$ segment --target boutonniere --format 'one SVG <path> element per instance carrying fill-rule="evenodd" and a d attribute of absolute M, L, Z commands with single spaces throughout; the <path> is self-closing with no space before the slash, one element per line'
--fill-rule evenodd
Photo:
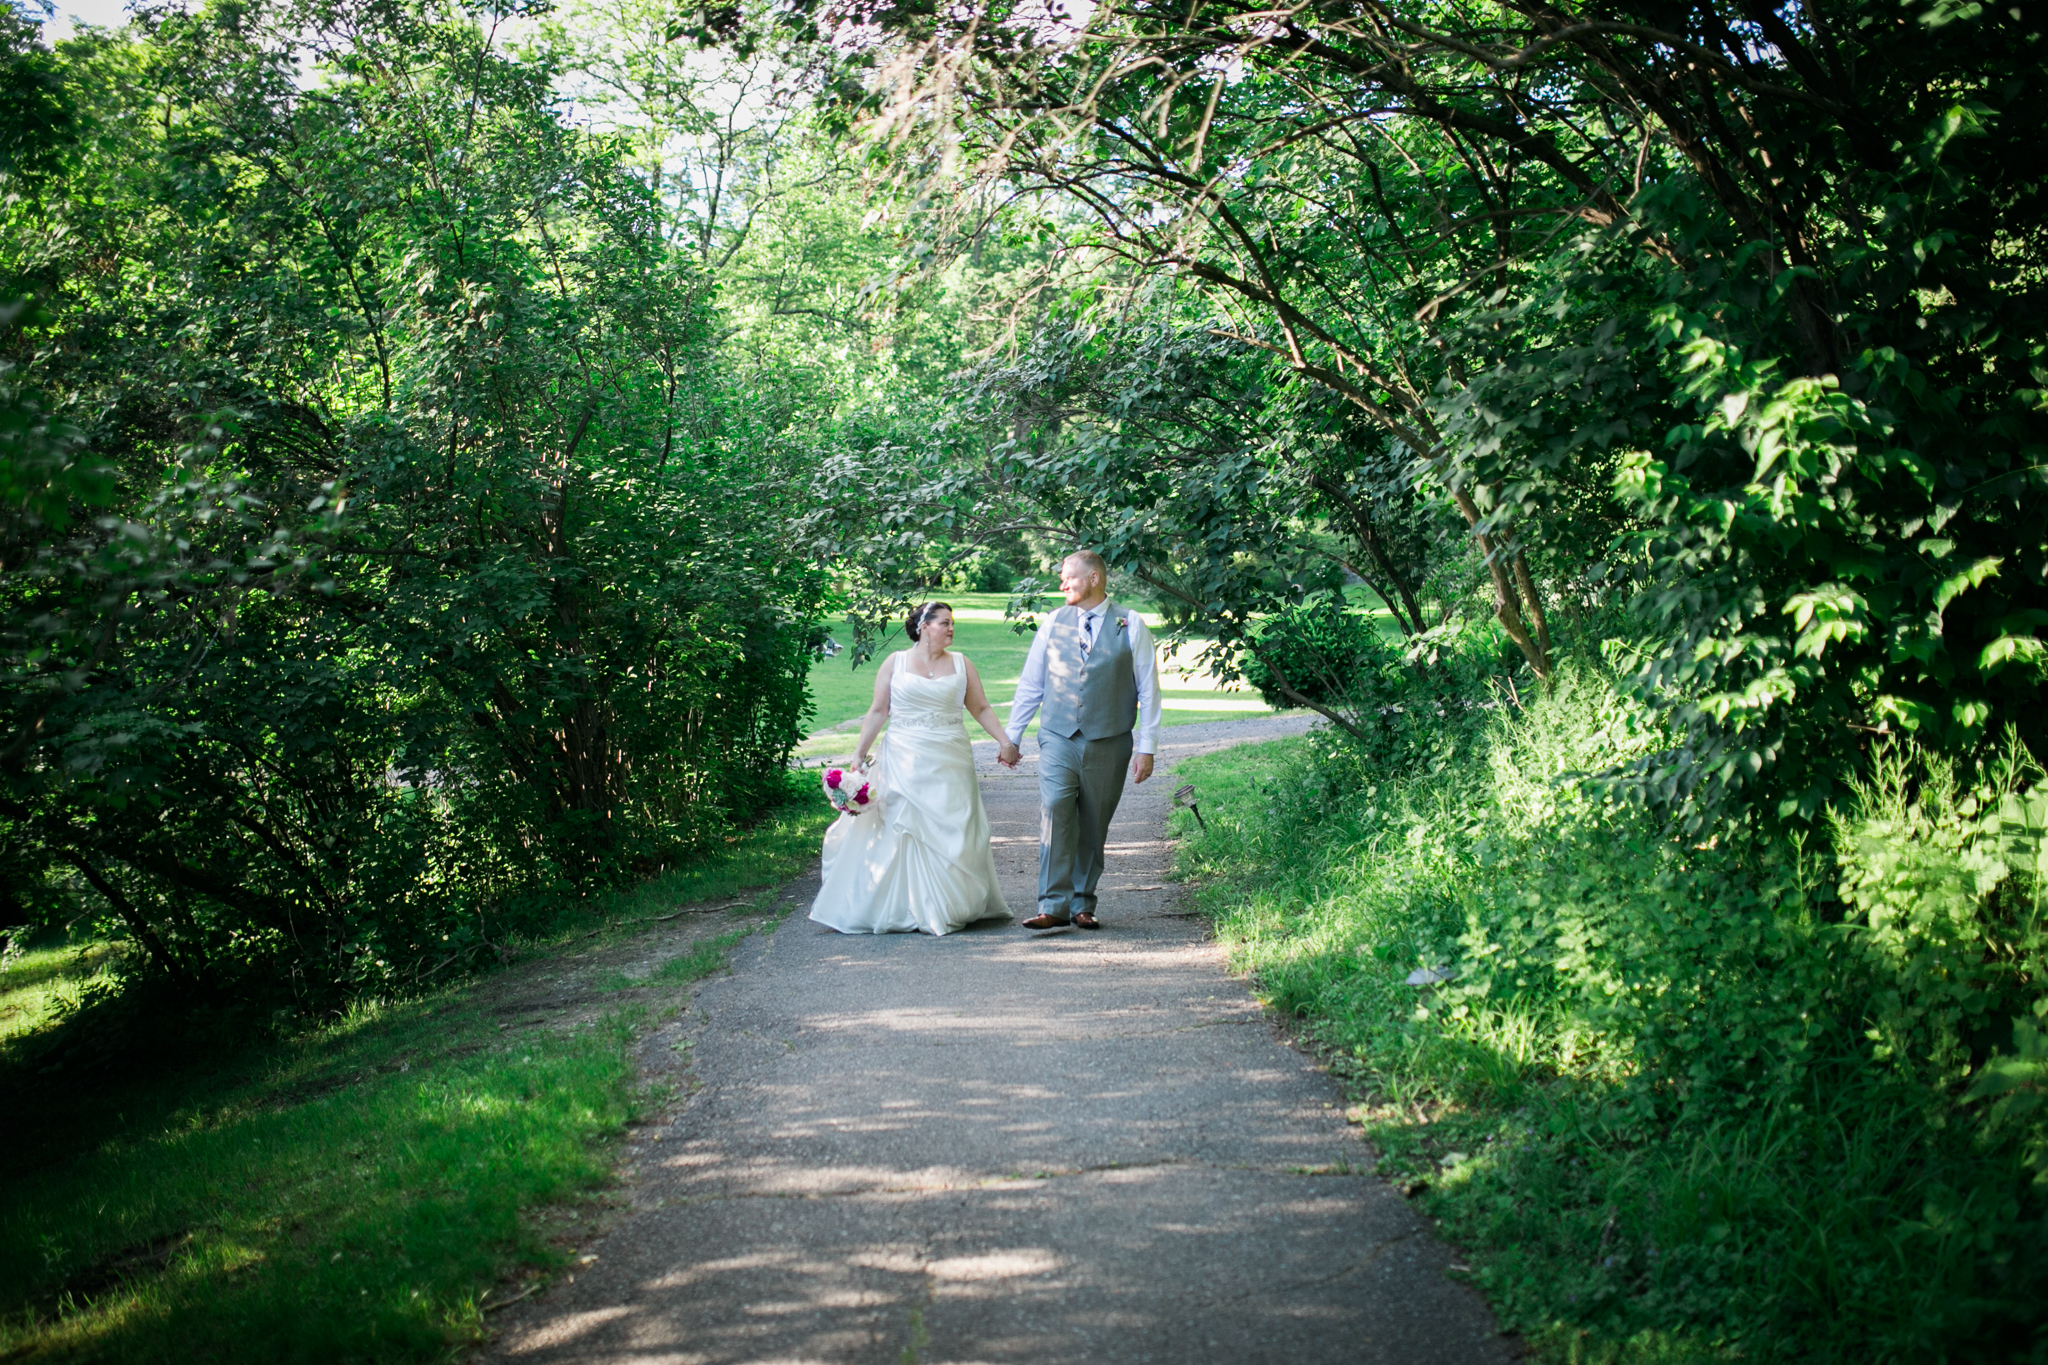
<path fill-rule="evenodd" d="M 1120 633 L 1126 629 L 1128 618 L 1121 616 L 1117 618 L 1117 628 Z"/>

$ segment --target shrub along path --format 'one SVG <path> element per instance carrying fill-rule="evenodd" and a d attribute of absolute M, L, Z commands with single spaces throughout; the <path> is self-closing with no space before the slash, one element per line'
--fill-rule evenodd
<path fill-rule="evenodd" d="M 504 1314 L 496 1357 L 515 1362 L 940 1361 L 1481 1362 L 1510 1355 L 1481 1302 L 1443 1274 L 1450 1257 L 1406 1203 L 1370 1174 L 1368 1153 L 1345 1126 L 1334 1085 L 1279 1039 L 1170 885 L 1164 826 L 1174 784 L 1164 775 L 1127 793 L 1112 835 L 1101 933 L 1030 934 L 1009 925 L 950 936 L 838 937 L 793 913 L 777 932 L 741 947 L 732 976 L 707 985 L 688 1014 L 646 1040 L 647 1065 L 692 1056 L 697 1089 L 669 1120 L 641 1131 L 629 1149 L 631 1210 L 572 1279 Z M 988 744 L 977 746 L 1007 898 L 1026 914 L 1036 882 L 1036 771 L 1002 772 Z M 1161 764 L 1225 744 L 1299 731 L 1297 717 L 1181 727 L 1168 733 Z"/>

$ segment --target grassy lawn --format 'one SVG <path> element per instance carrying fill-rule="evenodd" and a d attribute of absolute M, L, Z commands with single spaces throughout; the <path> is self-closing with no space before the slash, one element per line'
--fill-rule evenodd
<path fill-rule="evenodd" d="M 956 611 L 955 649 L 972 660 L 999 715 L 1006 716 L 1030 643 L 1030 636 L 1015 634 L 1001 616 L 1007 599 L 1003 594 L 946 594 Z M 873 660 L 856 669 L 844 658 L 818 660 L 809 677 L 816 709 L 811 725 L 814 734 L 799 750 L 800 758 L 846 757 L 857 734 L 859 718 L 871 704 L 876 664 Z M 1161 679 L 1162 723 L 1167 726 L 1272 714 L 1272 709 L 1250 690 L 1227 690 L 1207 673 L 1182 664 L 1182 656 L 1190 662 L 1200 646 L 1198 641 L 1180 655 L 1162 660 Z M 884 654 L 910 644 L 899 630 L 884 646 Z M 1145 619 L 1158 633 L 1161 619 L 1148 613 Z M 978 726 L 970 729 L 979 738 Z"/>
<path fill-rule="evenodd" d="M 9 1105 L 0 1206 L 0 1360 L 159 1361 L 431 1361 L 482 1339 L 486 1313 L 536 1278 L 569 1266 L 601 1217 L 613 1162 L 608 1146 L 638 1114 L 667 1100 L 641 1088 L 630 1051 L 637 1035 L 683 1008 L 692 983 L 722 969 L 733 945 L 778 916 L 775 892 L 743 894 L 800 873 L 814 860 L 826 813 L 821 802 L 793 803 L 715 857 L 593 907 L 579 927 L 548 943 L 527 943 L 513 968 L 411 1000 L 365 1004 L 340 1020 L 281 1039 L 237 1045 L 200 1040 L 177 1065 L 102 1079 L 22 1075 L 21 1049 L 0 1047 L 0 1083 L 32 1102 Z M 0 1002 L 17 1042 L 47 1020 L 52 1003 L 98 963 L 75 949 L 18 956 L 0 972 Z M 708 912 L 684 912 L 655 934 L 645 921 L 709 899 Z"/>

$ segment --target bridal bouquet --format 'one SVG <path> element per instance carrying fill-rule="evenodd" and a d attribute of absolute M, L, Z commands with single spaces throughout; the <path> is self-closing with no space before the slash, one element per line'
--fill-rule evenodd
<path fill-rule="evenodd" d="M 870 786 L 863 780 L 857 790 L 849 792 L 846 772 L 838 768 L 829 768 L 823 773 L 823 786 L 826 797 L 838 812 L 857 816 L 870 802 Z"/>

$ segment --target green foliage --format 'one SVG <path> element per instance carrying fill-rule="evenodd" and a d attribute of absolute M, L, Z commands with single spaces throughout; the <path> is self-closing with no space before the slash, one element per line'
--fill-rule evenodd
<path fill-rule="evenodd" d="M 2048 37 L 2036 8 L 1850 0 L 1788 11 L 1729 3 L 1614 7 L 1562 29 L 1549 11 L 1318 2 L 1263 31 L 1230 6 L 1118 0 L 1091 7 L 1076 36 L 1015 26 L 1007 0 L 948 9 L 882 3 L 868 18 L 898 42 L 879 118 L 891 136 L 931 150 L 900 175 L 971 178 L 931 230 L 971 236 L 988 195 L 1018 189 L 1073 208 L 1057 225 L 1066 269 L 1032 348 L 978 385 L 1014 393 L 1015 486 L 1134 568 L 1179 581 L 1196 611 L 1281 610 L 1240 583 L 1258 563 L 1298 598 L 1326 586 L 1296 565 L 1342 536 L 1353 569 L 1420 633 L 1404 496 L 1469 532 L 1499 626 L 1538 679 L 1557 667 L 1549 617 L 1633 606 L 1631 688 L 1667 732 L 1612 771 L 1619 788 L 1678 812 L 1696 835 L 1745 819 L 1812 821 L 1864 760 L 1842 735 L 1904 732 L 1966 760 L 2012 725 L 2036 745 L 2043 583 L 2044 356 L 2042 60 Z"/>
<path fill-rule="evenodd" d="M 0 266 L 37 310 L 14 309 L 2 364 L 4 708 L 4 864 L 56 912 L 96 911 L 187 996 L 266 994 L 285 981 L 306 1006 L 394 988 L 483 955 L 570 890 L 637 878 L 716 843 L 781 795 L 783 762 L 801 733 L 819 575 L 787 553 L 789 482 L 748 404 L 720 385 L 707 280 L 667 238 L 662 207 L 609 142 L 584 137 L 558 115 L 547 65 L 511 57 L 468 15 L 434 6 L 340 6 L 175 12 L 37 55 L 83 133 L 0 211 Z"/>
<path fill-rule="evenodd" d="M 76 134 L 75 114 L 64 96 L 58 66 L 38 41 L 33 22 L 22 8 L 10 4 L 0 15 L 0 176 L 32 178 L 46 171 Z"/>
<path fill-rule="evenodd" d="M 1255 623 L 1240 672 L 1275 708 L 1307 704 L 1343 719 L 1347 744 L 1331 752 L 1336 771 L 1349 772 L 1361 763 L 1380 773 L 1404 774 L 1421 767 L 1441 766 L 1479 738 L 1488 711 L 1520 702 L 1513 678 L 1519 662 L 1496 626 L 1455 619 L 1397 645 L 1370 614 L 1346 605 L 1341 593 L 1313 594 L 1300 606 L 1262 617 Z"/>
<path fill-rule="evenodd" d="M 484 1012 L 449 999 L 358 1011 L 268 1058 L 228 1054 L 228 1068 L 177 1067 L 174 1086 L 128 1088 L 120 1117 L 88 1103 L 83 1112 L 108 1125 L 76 1152 L 35 1152 L 35 1175 L 11 1179 L 0 1203 L 0 1349 L 41 1350 L 81 1360 L 443 1359 L 451 1345 L 482 1337 L 481 1297 L 499 1274 L 518 1265 L 552 1269 L 564 1259 L 528 1213 L 535 1205 L 576 1197 L 609 1178 L 600 1139 L 616 1134 L 632 1112 L 631 1021 L 619 1017 L 575 1035 L 523 1034 L 508 1042 Z M 55 1135 L 18 1126 L 12 1141 Z"/>
<path fill-rule="evenodd" d="M 1610 568 L 1641 579 L 1638 632 L 1653 653 L 1633 686 L 1667 713 L 1679 742 L 1636 765 L 1631 784 L 1655 799 L 1713 807 L 1757 801 L 1773 816 L 1811 817 L 1857 762 L 1833 737 L 1845 726 L 1913 734 L 1953 755 L 1973 755 L 2004 725 L 2018 725 L 2037 743 L 2027 632 L 2034 611 L 2038 457 L 2044 438 L 2018 352 L 1994 359 L 2015 337 L 1998 318 L 2021 295 L 1986 278 L 1962 285 L 1947 274 L 1977 269 L 1924 243 L 1840 241 L 1841 290 L 1867 290 L 1856 325 L 1937 330 L 1943 341 L 1902 351 L 1884 345 L 1799 368 L 1799 291 L 1773 279 L 1770 258 L 1712 215 L 1694 186 L 1678 182 L 1642 196 L 1639 210 L 1691 259 L 1714 259 L 1712 270 L 1630 262 L 1610 243 L 1587 237 L 1558 260 L 1545 288 L 1512 311 L 1518 326 L 1540 317 L 1565 365 L 1504 364 L 1477 378 L 1453 406 L 1451 425 L 1489 475 L 1506 475 L 1513 456 L 1529 463 L 1515 494 L 1534 505 L 1562 494 L 1552 479 L 1604 475 L 1637 526 L 1612 544 Z M 1975 202 L 1982 178 L 1943 165 L 1962 150 L 1951 117 L 1940 115 L 1907 165 L 1914 196 L 1935 220 Z M 1954 292 L 1984 311 L 1972 318 L 1934 304 Z M 1599 466 L 1574 465 L 1604 449 Z"/>
<path fill-rule="evenodd" d="M 1897 748 L 1833 818 L 1831 843 L 1733 833 L 1703 843 L 1675 840 L 1640 807 L 1605 803 L 1572 776 L 1627 745 L 1654 742 L 1655 728 L 1603 675 L 1574 669 L 1542 700 L 1497 710 L 1432 763 L 1394 766 L 1324 737 L 1189 764 L 1210 829 L 1184 828 L 1184 868 L 1207 882 L 1203 904 L 1272 1004 L 1303 1019 L 1368 1101 L 1359 1110 L 1391 1176 L 1427 1186 L 1426 1204 L 1474 1255 L 1478 1281 L 1505 1319 L 1563 1359 L 2021 1359 L 2039 1347 L 2048 1263 L 2038 1251 L 2048 1202 L 2040 1095 L 2040 940 L 2032 876 L 2041 848 L 2033 766 L 2018 751 L 1962 781 L 1941 757 Z M 1404 984 L 1417 968 L 1442 978 L 1430 987 Z"/>
<path fill-rule="evenodd" d="M 1274 706 L 1313 706 L 1344 726 L 1359 724 L 1334 661 L 1303 662 L 1303 677 L 1266 653 L 1265 641 L 1314 593 L 1338 601 L 1353 558 L 1403 633 L 1425 633 L 1419 600 L 1446 548 L 1429 512 L 1390 461 L 1368 454 L 1378 473 L 1369 478 L 1341 456 L 1361 435 L 1307 392 L 1177 317 L 1171 299 L 1146 315 L 1106 321 L 1087 315 L 1047 324 L 1024 353 L 976 369 L 934 440 L 876 443 L 855 459 L 827 465 L 820 503 L 833 511 L 834 538 L 874 565 L 901 563 L 902 547 L 967 526 L 984 536 L 1008 534 L 1037 514 L 1052 518 L 1027 525 L 1054 560 L 1074 546 L 1093 546 L 1118 567 L 1119 595 L 1130 587 L 1158 604 L 1179 643 L 1201 641 L 1201 661 L 1226 684 L 1252 679 Z M 1440 625 L 1458 615 L 1453 603 L 1438 602 Z M 993 512 L 973 505 L 991 492 L 1001 499 Z"/>
<path fill-rule="evenodd" d="M 1870 783 L 1858 788 L 1854 805 L 1833 822 L 1844 873 L 1841 887 L 1857 949 L 1871 957 L 1891 985 L 1871 1002 L 1876 1053 L 1930 1088 L 1952 1087 L 1991 1046 L 2012 1046 L 2015 1025 L 2025 1023 L 2048 966 L 2048 935 L 2042 923 L 2041 875 L 2048 850 L 2048 789 L 2013 790 L 2023 779 L 2041 776 L 2023 750 L 1991 782 L 1960 790 L 1952 764 L 1903 745 L 1881 756 Z"/>
<path fill-rule="evenodd" d="M 2037 1185 L 2048 1181 L 2048 1115 L 2042 1113 L 2043 1097 L 2048 1094 L 2048 1032 L 2041 1021 L 2048 1021 L 2048 998 L 2034 1001 L 2032 1016 L 2012 1019 L 2011 1050 L 1995 1055 L 1978 1070 L 1966 1098 L 1973 1102 L 1992 1101 L 1984 1116 L 1990 1130 L 2001 1135 L 2016 1129 L 2021 1133 L 2027 1162 L 2034 1172 Z"/>
<path fill-rule="evenodd" d="M 1272 705 L 1286 705 L 1282 688 L 1325 705 L 1353 707 L 1370 704 L 1400 689 L 1386 686 L 1385 677 L 1401 665 L 1400 653 L 1385 639 L 1371 615 L 1349 608 L 1340 593 L 1321 593 L 1310 597 L 1300 607 L 1265 618 L 1255 628 L 1257 651 L 1244 667 L 1245 679 Z"/>

